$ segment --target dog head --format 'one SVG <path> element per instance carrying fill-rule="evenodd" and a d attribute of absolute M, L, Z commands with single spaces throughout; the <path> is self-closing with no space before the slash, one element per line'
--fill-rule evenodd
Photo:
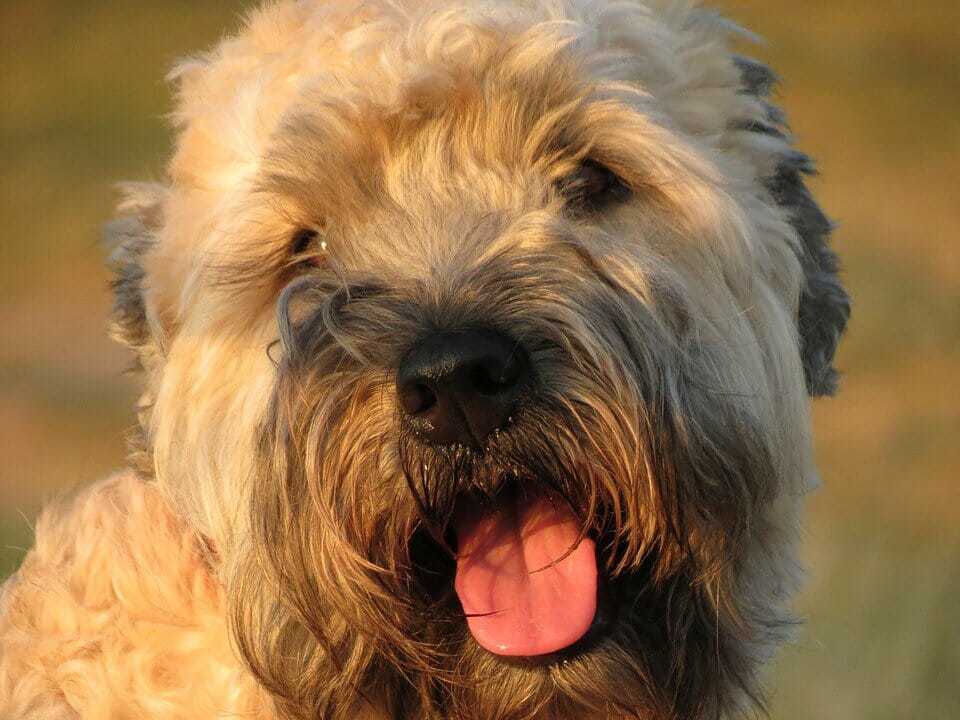
<path fill-rule="evenodd" d="M 141 457 L 174 505 L 210 541 L 227 595 L 237 644 L 251 669 L 291 718 L 349 718 L 370 707 L 385 717 L 485 718 L 708 717 L 760 700 L 757 669 L 789 631 L 788 601 L 799 576 L 794 545 L 801 496 L 814 482 L 806 397 L 833 389 L 832 355 L 849 310 L 826 239 L 830 227 L 802 184 L 809 161 L 792 149 L 764 95 L 772 78 L 763 67 L 729 55 L 726 23 L 701 11 L 675 10 L 659 15 L 642 3 L 561 4 L 280 3 L 253 15 L 242 34 L 177 69 L 180 137 L 166 186 L 131 186 L 118 224 L 116 334 L 138 350 L 146 373 Z"/>

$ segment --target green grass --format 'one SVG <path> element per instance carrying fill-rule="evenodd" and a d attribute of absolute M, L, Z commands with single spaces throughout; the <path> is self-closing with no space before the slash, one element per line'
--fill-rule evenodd
<path fill-rule="evenodd" d="M 772 678 L 774 720 L 948 720 L 960 709 L 960 601 L 960 515 L 956 501 L 960 427 L 955 378 L 960 370 L 960 206 L 956 194 L 960 141 L 960 77 L 956 64 L 960 3 L 851 0 L 804 4 L 784 0 L 717 0 L 726 12 L 767 38 L 768 44 L 744 49 L 771 61 L 783 77 L 782 99 L 801 145 L 818 159 L 823 174 L 815 188 L 841 228 L 835 239 L 855 302 L 854 316 L 838 362 L 847 374 L 840 396 L 815 404 L 817 443 L 825 485 L 811 499 L 806 551 L 812 571 L 799 608 L 808 621 L 797 643 L 782 654 Z M 205 47 L 236 21 L 242 2 L 201 3 L 179 0 L 145 4 L 128 0 L 9 0 L 0 6 L 0 151 L 0 212 L 5 241 L 0 244 L 0 387 L 0 578 L 12 571 L 30 542 L 31 524 L 42 502 L 75 483 L 91 481 L 123 464 L 123 432 L 132 422 L 133 382 L 122 373 L 129 360 L 103 333 L 109 300 L 98 227 L 110 215 L 115 180 L 159 177 L 172 139 L 163 119 L 172 107 L 163 77 L 175 58 Z"/>

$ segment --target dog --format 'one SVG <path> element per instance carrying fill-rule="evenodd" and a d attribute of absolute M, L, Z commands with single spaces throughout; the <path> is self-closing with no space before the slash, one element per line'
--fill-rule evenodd
<path fill-rule="evenodd" d="M 833 355 L 850 311 L 828 240 L 832 226 L 804 185 L 813 163 L 792 146 L 781 112 L 769 102 L 774 73 L 730 50 L 739 28 L 695 4 L 659 0 L 279 1 L 251 13 L 240 33 L 175 68 L 177 145 L 164 183 L 128 184 L 109 234 L 115 244 L 113 335 L 134 350 L 145 381 L 129 469 L 47 509 L 36 527 L 36 545 L 4 589 L 0 625 L 0 717 L 20 719 L 413 718 L 471 720 L 694 719 L 738 716 L 764 703 L 764 668 L 796 624 L 788 605 L 802 578 L 797 546 L 803 497 L 816 484 L 808 401 L 837 389 Z"/>

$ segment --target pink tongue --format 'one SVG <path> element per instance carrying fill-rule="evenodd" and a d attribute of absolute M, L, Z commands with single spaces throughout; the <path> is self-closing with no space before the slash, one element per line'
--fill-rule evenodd
<path fill-rule="evenodd" d="M 586 537 L 574 548 L 580 534 L 579 524 L 570 510 L 542 498 L 510 505 L 488 514 L 466 518 L 457 526 L 459 550 L 455 588 L 467 617 L 468 626 L 477 643 L 492 653 L 505 656 L 533 656 L 551 653 L 569 646 L 585 635 L 594 618 L 597 599 L 597 573 L 594 542 Z"/>

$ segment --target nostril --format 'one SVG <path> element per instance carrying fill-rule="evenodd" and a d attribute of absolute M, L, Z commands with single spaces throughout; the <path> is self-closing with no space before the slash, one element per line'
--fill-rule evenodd
<path fill-rule="evenodd" d="M 434 391 L 430 387 L 423 383 L 410 383 L 405 385 L 401 393 L 401 403 L 405 412 L 410 415 L 417 415 L 425 412 L 437 404 L 437 397 Z"/>
<path fill-rule="evenodd" d="M 432 445 L 451 445 L 482 446 L 491 433 L 505 425 L 528 385 L 533 380 L 530 360 L 521 345 L 513 339 L 498 332 L 484 329 L 467 329 L 434 334 L 422 340 L 408 351 L 398 365 L 396 378 L 397 400 L 406 428 L 422 441 Z"/>
<path fill-rule="evenodd" d="M 489 396 L 498 394 L 500 390 L 500 386 L 497 380 L 493 376 L 493 374 L 487 366 L 478 363 L 472 370 L 469 377 L 470 385 L 478 392 L 482 395 Z"/>
<path fill-rule="evenodd" d="M 480 394 L 486 396 L 494 396 L 503 394 L 511 390 L 517 383 L 521 374 L 519 364 L 511 359 L 504 361 L 494 358 L 487 358 L 477 363 L 470 372 L 469 377 L 470 384 Z"/>

